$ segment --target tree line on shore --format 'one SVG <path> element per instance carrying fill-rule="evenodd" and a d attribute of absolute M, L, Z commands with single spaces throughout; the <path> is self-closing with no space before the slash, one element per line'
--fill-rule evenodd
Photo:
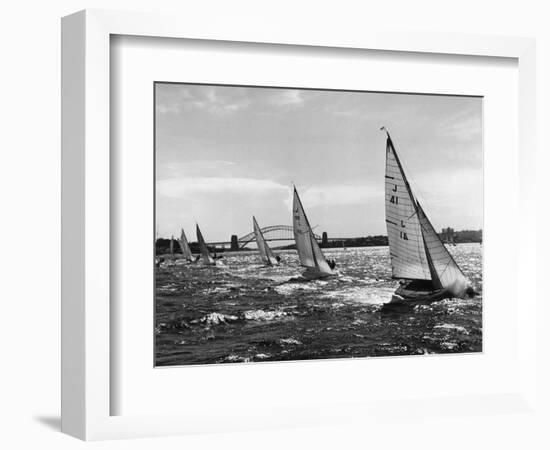
<path fill-rule="evenodd" d="M 326 248 L 359 247 L 388 246 L 388 239 L 386 235 L 370 236 L 353 238 L 337 241 L 320 242 L 320 248 Z M 482 243 L 482 230 L 462 230 L 454 232 L 454 243 Z M 156 254 L 165 254 L 170 252 L 170 245 L 171 239 L 161 238 L 157 238 L 155 245 Z M 201 253 L 196 241 L 189 244 L 193 253 Z M 221 252 L 230 250 L 222 247 L 208 246 L 211 251 Z M 285 246 L 273 247 L 277 249 L 296 249 L 295 244 L 291 244 Z M 173 247 L 175 253 L 181 253 L 181 249 L 175 239 Z M 440 235 L 444 242 L 447 238 L 442 232 Z M 246 247 L 240 250 L 253 250 L 252 245 L 250 248 Z"/>

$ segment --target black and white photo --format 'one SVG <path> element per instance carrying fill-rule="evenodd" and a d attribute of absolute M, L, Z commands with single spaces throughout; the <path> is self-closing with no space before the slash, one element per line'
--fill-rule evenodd
<path fill-rule="evenodd" d="M 155 222 L 155 366 L 165 366 L 482 352 L 483 151 L 482 97 L 156 82 L 154 86 Z"/>

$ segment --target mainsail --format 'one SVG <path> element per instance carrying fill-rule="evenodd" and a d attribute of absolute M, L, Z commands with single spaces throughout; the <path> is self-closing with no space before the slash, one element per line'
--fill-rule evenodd
<path fill-rule="evenodd" d="M 270 249 L 256 220 L 253 216 L 253 225 L 256 241 L 258 248 L 259 252 L 263 262 L 269 265 L 277 265 L 278 262 L 272 250 Z"/>
<path fill-rule="evenodd" d="M 196 230 L 197 238 L 202 257 L 202 264 L 209 265 L 215 265 L 215 260 L 210 256 L 209 251 L 206 244 L 198 225 L 197 223 Z"/>
<path fill-rule="evenodd" d="M 179 244 L 182 252 L 183 258 L 189 261 L 194 261 L 195 259 L 193 256 L 191 251 L 185 234 L 183 228 L 181 230 L 181 235 L 179 240 Z"/>
<path fill-rule="evenodd" d="M 386 220 L 393 276 L 395 278 L 415 280 L 431 280 L 435 289 L 448 289 L 456 293 L 467 288 L 468 281 L 440 239 L 419 203 L 414 196 L 390 136 L 387 132 L 385 188 Z"/>
<path fill-rule="evenodd" d="M 317 272 L 319 277 L 333 274 L 332 270 L 328 264 L 314 236 L 296 189 L 294 187 L 293 214 L 293 228 L 296 245 L 301 265 L 306 267 L 311 271 Z"/>

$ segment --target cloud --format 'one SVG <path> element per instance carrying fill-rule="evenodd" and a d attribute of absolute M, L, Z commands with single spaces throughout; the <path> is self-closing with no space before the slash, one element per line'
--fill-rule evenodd
<path fill-rule="evenodd" d="M 300 90 L 280 90 L 275 92 L 271 99 L 271 103 L 276 106 L 299 106 L 303 105 L 305 100 Z"/>
<path fill-rule="evenodd" d="M 267 89 L 240 87 L 193 85 L 158 84 L 156 94 L 156 110 L 158 115 L 177 115 L 188 113 L 201 112 L 220 117 L 230 116 L 240 112 L 251 110 L 253 114 L 270 115 L 278 112 L 301 107 L 306 103 L 306 99 L 312 99 L 316 94 L 295 89 L 281 89 L 277 88 Z"/>
<path fill-rule="evenodd" d="M 378 185 L 370 185 L 366 184 L 358 185 L 337 185 L 315 186 L 299 191 L 300 198 L 305 208 L 307 208 L 333 206 L 363 205 L 375 198 L 383 198 L 384 192 L 383 182 Z M 292 202 L 292 198 L 285 202 L 290 209 Z"/>
<path fill-rule="evenodd" d="M 473 107 L 469 105 L 469 107 L 463 109 L 443 119 L 439 129 L 440 134 L 455 141 L 469 141 L 480 138 L 482 131 L 482 124 L 481 109 L 477 103 Z"/>
<path fill-rule="evenodd" d="M 264 195 L 276 193 L 282 193 L 288 191 L 289 187 L 269 180 L 248 178 L 204 177 L 179 177 L 157 181 L 157 193 L 168 198 L 179 198 L 193 196 L 200 194 L 219 194 L 228 195 L 235 194 Z"/>
<path fill-rule="evenodd" d="M 165 115 L 166 114 L 176 114 L 180 112 L 180 108 L 179 105 L 175 104 L 162 104 L 158 102 L 157 101 L 156 109 L 157 113 Z"/>
<path fill-rule="evenodd" d="M 187 111 L 195 111 L 199 110 L 207 112 L 214 115 L 227 115 L 245 109 L 251 104 L 245 92 L 223 90 L 219 90 L 223 88 L 212 86 L 190 87 L 183 85 L 160 85 L 157 89 L 157 94 L 156 109 L 158 114 L 177 114 Z"/>
<path fill-rule="evenodd" d="M 199 180 L 207 178 L 209 179 L 213 178 L 229 180 L 237 178 L 249 179 L 250 178 L 263 178 L 263 174 L 261 170 L 251 171 L 249 166 L 245 165 L 241 162 L 230 161 L 219 159 L 202 160 L 179 162 L 174 161 L 157 163 L 156 172 L 156 178 L 157 182 L 170 179 L 180 180 L 195 179 Z M 273 179 L 273 176 L 268 176 L 267 179 Z"/>
<path fill-rule="evenodd" d="M 214 172 L 225 177 L 232 175 L 232 171 L 236 168 L 237 164 L 234 162 L 223 160 L 196 160 L 198 161 L 176 162 L 158 164 L 157 169 L 157 180 L 171 178 L 195 176 L 199 176 L 205 173 L 212 173 Z"/>
<path fill-rule="evenodd" d="M 218 95 L 217 90 L 213 88 L 204 92 L 203 98 L 194 99 L 188 102 L 185 106 L 190 108 L 201 109 L 215 115 L 227 115 L 241 110 L 246 108 L 250 105 L 250 101 L 246 98 L 233 98 L 223 95 Z"/>

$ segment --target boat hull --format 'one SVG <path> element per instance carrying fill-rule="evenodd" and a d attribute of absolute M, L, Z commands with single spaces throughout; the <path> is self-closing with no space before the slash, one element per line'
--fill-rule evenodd
<path fill-rule="evenodd" d="M 312 280 L 330 277 L 335 275 L 335 273 L 329 273 L 314 269 L 307 268 L 309 269 L 305 270 L 302 274 L 303 279 L 308 280 Z"/>
<path fill-rule="evenodd" d="M 397 310 L 403 308 L 408 308 L 420 305 L 426 305 L 448 298 L 454 297 L 448 289 L 440 289 L 434 288 L 430 281 L 413 281 L 401 285 L 395 292 L 392 297 L 391 301 L 383 306 L 384 310 Z"/>

